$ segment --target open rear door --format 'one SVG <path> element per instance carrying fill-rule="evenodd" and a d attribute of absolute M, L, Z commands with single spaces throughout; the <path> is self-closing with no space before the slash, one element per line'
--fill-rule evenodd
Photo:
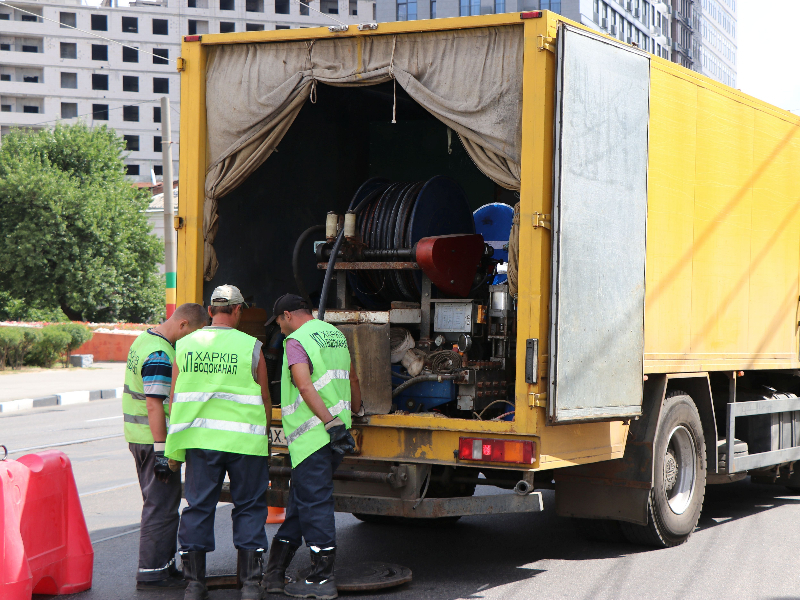
<path fill-rule="evenodd" d="M 558 32 L 554 188 L 552 223 L 553 235 L 550 363 L 549 417 L 553 423 L 597 420 L 633 416 L 641 414 L 643 370 L 650 58 L 645 52 L 562 23 Z"/>

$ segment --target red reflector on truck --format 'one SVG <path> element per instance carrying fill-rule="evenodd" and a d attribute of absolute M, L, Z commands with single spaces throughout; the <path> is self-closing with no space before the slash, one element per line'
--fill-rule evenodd
<path fill-rule="evenodd" d="M 533 464 L 535 460 L 535 442 L 527 441 L 519 441 L 495 439 L 467 438 L 461 437 L 459 441 L 458 459 L 464 460 L 513 463 L 518 464 Z"/>
<path fill-rule="evenodd" d="M 196 42 L 201 41 L 202 36 L 200 35 L 186 35 L 188 36 L 184 36 L 184 42 Z"/>
<path fill-rule="evenodd" d="M 526 11 L 520 13 L 520 18 L 522 19 L 541 18 L 542 16 L 542 11 Z"/>

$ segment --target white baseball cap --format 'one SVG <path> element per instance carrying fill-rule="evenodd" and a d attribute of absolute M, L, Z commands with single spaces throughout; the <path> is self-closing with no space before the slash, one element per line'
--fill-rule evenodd
<path fill-rule="evenodd" d="M 235 286 L 226 284 L 216 288 L 212 294 L 211 299 L 211 306 L 230 306 L 242 304 L 246 307 L 249 307 L 244 301 L 243 297 L 239 289 Z"/>

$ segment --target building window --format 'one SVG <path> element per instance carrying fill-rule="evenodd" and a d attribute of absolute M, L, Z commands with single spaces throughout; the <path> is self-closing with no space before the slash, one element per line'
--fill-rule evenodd
<path fill-rule="evenodd" d="M 168 35 L 168 20 L 164 19 L 152 19 L 152 33 L 155 35 Z"/>
<path fill-rule="evenodd" d="M 94 120 L 99 120 L 108 121 L 108 111 L 109 109 L 108 105 L 100 104 L 92 104 L 92 114 Z"/>
<path fill-rule="evenodd" d="M 494 0 L 494 10 L 495 14 L 500 14 L 505 12 L 505 0 Z"/>
<path fill-rule="evenodd" d="M 187 7 L 190 8 L 197 8 L 197 5 L 196 0 L 187 0 Z"/>
<path fill-rule="evenodd" d="M 417 16 L 417 7 L 416 0 L 397 0 L 397 14 L 396 21 L 403 21 L 416 20 Z"/>
<path fill-rule="evenodd" d="M 0 20 L 11 20 L 10 18 L 10 14 L 8 13 L 0 13 Z M 2 105 L 5 106 L 11 106 L 9 105 Z M 7 111 L 5 112 L 9 112 L 11 111 Z"/>
<path fill-rule="evenodd" d="M 133 47 L 123 46 L 122 49 L 122 58 L 123 62 L 134 63 L 138 63 L 138 59 L 139 57 L 138 53 L 138 49 Z"/>
<path fill-rule="evenodd" d="M 31 15 L 26 14 L 22 14 L 21 17 L 21 21 L 28 22 L 36 22 L 38 21 L 38 17 Z"/>
<path fill-rule="evenodd" d="M 39 107 L 37 106 L 23 106 L 23 112 L 25 113 L 38 114 L 39 112 Z"/>
<path fill-rule="evenodd" d="M 39 77 L 37 76 L 23 76 L 23 82 L 30 83 L 39 83 Z"/>
<path fill-rule="evenodd" d="M 92 44 L 92 60 L 101 61 L 108 61 L 108 46 L 99 44 Z"/>
<path fill-rule="evenodd" d="M 92 90 L 108 90 L 108 75 L 102 74 L 92 74 Z"/>
<path fill-rule="evenodd" d="M 350 15 L 352 16 L 356 16 L 358 15 L 357 4 L 357 0 L 349 0 L 349 7 Z"/>
<path fill-rule="evenodd" d="M 39 53 L 39 48 L 38 46 L 26 45 L 22 45 L 22 52 L 31 53 Z"/>
<path fill-rule="evenodd" d="M 480 0 L 460 0 L 460 16 L 469 16 L 480 15 Z"/>
<path fill-rule="evenodd" d="M 231 33 L 235 32 L 235 23 L 233 22 L 220 22 L 220 33 Z"/>
<path fill-rule="evenodd" d="M 91 14 L 91 29 L 97 31 L 108 31 L 107 20 L 107 16 L 105 15 Z"/>
<path fill-rule="evenodd" d="M 76 27 L 76 13 L 64 12 L 60 12 L 60 27 L 65 28 Z"/>
<path fill-rule="evenodd" d="M 167 65 L 169 64 L 168 57 L 168 49 L 153 48 L 153 64 Z"/>
<path fill-rule="evenodd" d="M 557 13 L 561 13 L 561 0 L 540 0 L 540 6 L 541 10 L 549 10 Z"/>
<path fill-rule="evenodd" d="M 162 165 L 153 165 L 152 169 L 153 169 L 154 174 L 157 176 L 163 176 L 163 169 Z"/>
<path fill-rule="evenodd" d="M 140 173 L 140 169 L 139 165 L 126 165 L 126 175 L 131 176 L 138 176 Z"/>
<path fill-rule="evenodd" d="M 431 0 L 430 3 L 430 17 L 433 19 L 437 18 L 436 15 L 436 0 Z"/>
<path fill-rule="evenodd" d="M 78 116 L 78 112 L 77 103 L 67 103 L 61 102 L 61 118 L 64 119 L 76 118 Z"/>
<path fill-rule="evenodd" d="M 0 51 L 10 51 L 11 49 L 11 48 L 10 44 L 0 43 Z"/>
<path fill-rule="evenodd" d="M 11 75 L 9 74 L 0 74 L 0 81 L 11 81 Z"/>
<path fill-rule="evenodd" d="M 121 20 L 122 22 L 122 32 L 129 33 L 138 33 L 138 17 L 129 17 L 123 16 Z"/>
<path fill-rule="evenodd" d="M 234 0 L 220 0 L 220 10 L 231 11 L 235 10 L 235 5 Z"/>
<path fill-rule="evenodd" d="M 189 35 L 200 35 L 209 33 L 208 25 L 208 21 L 190 20 L 188 22 L 188 27 Z"/>
<path fill-rule="evenodd" d="M 73 89 L 77 89 L 77 73 L 61 72 L 61 88 Z"/>
<path fill-rule="evenodd" d="M 77 59 L 77 43 L 66 43 L 62 42 L 60 45 L 60 55 L 62 59 Z"/>
<path fill-rule="evenodd" d="M 276 30 L 285 30 L 290 29 L 290 27 L 286 25 L 276 25 Z"/>
<path fill-rule="evenodd" d="M 263 0 L 246 0 L 246 12 L 264 12 L 264 7 Z"/>
<path fill-rule="evenodd" d="M 160 94 L 169 94 L 169 78 L 153 78 L 153 93 Z"/>
<path fill-rule="evenodd" d="M 161 108 L 159 107 L 154 107 L 153 110 L 153 122 L 156 123 L 161 123 Z"/>
<path fill-rule="evenodd" d="M 320 0 L 320 11 L 325 14 L 339 14 L 338 7 L 338 0 Z"/>
<path fill-rule="evenodd" d="M 308 1 L 310 0 L 300 0 L 299 7 L 299 12 L 300 16 L 309 16 L 309 10 Z"/>
<path fill-rule="evenodd" d="M 128 92 L 139 92 L 139 78 L 135 76 L 123 76 L 123 91 Z"/>
<path fill-rule="evenodd" d="M 153 139 L 153 151 L 156 152 L 162 152 L 162 137 L 160 136 L 154 136 Z"/>
<path fill-rule="evenodd" d="M 140 148 L 139 143 L 139 136 L 133 135 L 124 135 L 123 138 L 125 142 L 125 150 L 130 151 L 139 151 Z"/>
<path fill-rule="evenodd" d="M 290 4 L 289 0 L 275 0 L 274 9 L 276 14 L 290 14 Z"/>
<path fill-rule="evenodd" d="M 123 120 L 131 122 L 139 122 L 139 106 L 123 106 Z"/>
<path fill-rule="evenodd" d="M 8 104 L 4 104 L 0 105 L 0 112 L 12 112 L 12 105 Z"/>
<path fill-rule="evenodd" d="M 246 31 L 264 31 L 264 25 L 260 24 L 246 23 L 245 28 Z"/>

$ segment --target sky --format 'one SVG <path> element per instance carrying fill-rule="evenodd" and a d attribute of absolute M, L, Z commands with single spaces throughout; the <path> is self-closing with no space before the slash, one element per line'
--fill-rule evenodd
<path fill-rule="evenodd" d="M 800 47 L 798 43 L 800 20 L 800 0 L 737 0 L 737 85 L 743 92 L 800 115 Z"/>

